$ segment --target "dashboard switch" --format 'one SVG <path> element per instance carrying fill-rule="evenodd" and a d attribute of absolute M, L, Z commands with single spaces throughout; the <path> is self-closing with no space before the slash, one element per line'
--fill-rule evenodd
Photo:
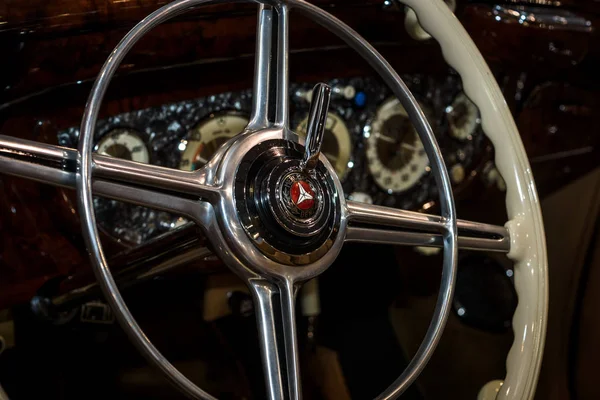
<path fill-rule="evenodd" d="M 352 100 L 356 95 L 356 89 L 351 85 L 335 85 L 332 90 L 334 95 L 343 97 L 347 100 Z"/>
<path fill-rule="evenodd" d="M 367 97 L 365 93 L 363 92 L 358 92 L 355 96 L 354 101 L 357 107 L 364 107 L 366 103 L 367 99 Z"/>
<path fill-rule="evenodd" d="M 312 97 L 314 101 L 311 104 L 309 111 L 307 127 L 307 133 L 305 145 L 305 152 L 302 164 L 303 168 L 310 170 L 314 169 L 318 163 L 324 136 L 331 93 L 331 87 L 323 83 L 320 83 L 314 86 Z"/>
<path fill-rule="evenodd" d="M 451 167 L 450 172 L 450 176 L 452 180 L 453 183 L 458 184 L 462 183 L 464 181 L 465 177 L 465 170 L 462 164 L 458 163 Z"/>

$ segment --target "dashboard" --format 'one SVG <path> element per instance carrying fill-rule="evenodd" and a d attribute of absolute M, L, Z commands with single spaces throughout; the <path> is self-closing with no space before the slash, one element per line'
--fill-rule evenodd
<path fill-rule="evenodd" d="M 347 199 L 407 209 L 428 209 L 434 206 L 437 194 L 423 146 L 404 108 L 383 84 L 371 76 L 329 80 L 333 93 L 330 105 L 322 151 L 341 179 Z M 249 121 L 252 99 L 251 90 L 217 94 L 111 116 L 98 122 L 94 149 L 101 154 L 188 171 L 197 169 L 206 163 L 223 143 L 243 130 Z M 481 159 L 484 142 L 478 110 L 463 92 L 457 75 L 450 73 L 443 79 L 418 74 L 404 75 L 404 80 L 419 102 L 434 131 L 445 158 L 453 184 L 459 186 L 475 173 Z M 184 218 L 167 213 L 97 197 L 94 203 L 103 231 L 124 244 L 139 244 L 187 222 Z M 291 122 L 292 130 L 301 136 L 305 136 L 308 111 L 314 83 L 302 82 L 290 85 Z M 68 147 L 76 147 L 79 131 L 77 126 L 58 132 L 58 144 Z"/>
<path fill-rule="evenodd" d="M 226 4 L 198 9 L 155 28 L 135 46 L 119 68 L 100 111 L 95 140 L 96 152 L 185 171 L 200 168 L 221 144 L 244 128 L 250 114 L 256 32 L 256 4 Z M 501 89 L 521 133 L 541 201 L 598 166 L 600 93 L 598 32 L 600 8 L 595 0 L 456 1 L 455 13 L 484 56 Z M 332 34 L 297 13 L 290 13 L 290 128 L 302 136 L 314 84 L 325 81 L 334 88 L 323 151 L 342 179 L 345 195 L 353 200 L 439 214 L 436 191 L 417 137 L 402 108 L 367 63 Z M 0 5 L 0 49 L 7 62 L 0 64 L 0 133 L 72 148 L 78 145 L 78 129 L 86 100 L 99 69 L 128 30 L 167 0 L 101 0 L 97 1 L 25 0 L 13 7 Z M 457 212 L 461 219 L 502 225 L 506 220 L 504 185 L 493 164 L 494 150 L 483 134 L 477 110 L 463 94 L 460 79 L 445 63 L 438 44 L 432 40 L 415 41 L 405 30 L 405 8 L 386 0 L 309 0 L 348 24 L 370 42 L 403 78 L 429 118 L 453 181 Z M 347 245 L 340 260 L 321 280 L 323 319 L 319 335 L 341 328 L 330 345 L 349 344 L 346 354 L 388 355 L 393 367 L 399 367 L 398 353 L 357 346 L 359 340 L 382 345 L 382 338 L 368 339 L 365 332 L 388 332 L 373 325 L 375 312 L 387 315 L 392 301 L 405 353 L 416 353 L 436 300 L 441 266 L 440 254 L 406 247 Z M 35 295 L 62 297 L 94 282 L 88 255 L 82 239 L 75 194 L 70 190 L 3 175 L 0 184 L 0 309 L 14 307 L 27 308 Z M 427 398 L 443 398 L 451 386 L 457 398 L 475 398 L 481 385 L 505 374 L 506 354 L 513 340 L 509 324 L 513 303 L 506 313 L 491 312 L 482 298 L 502 291 L 513 266 L 488 255 L 474 257 L 461 251 L 455 306 L 439 349 L 419 380 Z M 206 238 L 195 230 L 175 229 L 186 220 L 170 214 L 96 197 L 94 202 L 111 271 L 128 275 L 132 266 L 157 264 L 157 247 L 179 250 L 188 245 L 211 247 Z M 198 284 L 187 273 L 206 274 L 225 271 L 219 260 L 210 255 L 152 281 L 152 285 L 177 280 L 176 295 L 184 293 L 179 284 L 194 286 L 190 291 L 198 295 Z M 396 378 L 381 373 L 381 360 L 346 359 L 355 375 L 346 372 L 347 382 L 383 386 Z M 164 324 L 150 298 L 164 306 L 173 297 L 153 286 L 139 307 L 151 311 L 151 319 Z M 561 262 L 551 262 L 550 294 L 556 302 L 566 304 L 555 289 L 575 279 L 555 272 Z M 554 337 L 567 337 L 571 325 L 559 306 L 549 321 Z M 61 353 L 60 362 L 97 379 L 90 387 L 108 387 L 105 375 L 89 374 L 80 357 L 68 363 Z M 49 339 L 48 346 L 34 346 L 61 351 L 81 339 L 58 341 L 38 327 L 29 330 Z M 55 375 L 65 373 L 49 361 L 44 390 L 60 381 Z M 353 324 L 335 324 L 336 317 L 351 316 Z M 361 393 L 354 387 L 354 398 L 371 398 L 377 393 Z M 164 231 L 172 233 L 178 241 L 161 242 Z M 545 356 L 563 361 L 560 351 L 549 352 Z M 189 328 L 175 330 L 181 343 Z M 197 304 L 197 297 L 172 305 Z M 558 229 L 555 235 L 563 241 L 565 232 Z M 541 385 L 541 399 L 550 396 Z M 363 336 L 351 341 L 351 333 Z M 473 357 L 456 357 L 459 352 Z"/>

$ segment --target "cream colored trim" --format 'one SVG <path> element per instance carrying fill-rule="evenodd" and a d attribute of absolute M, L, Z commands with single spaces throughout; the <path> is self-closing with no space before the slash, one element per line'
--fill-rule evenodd
<path fill-rule="evenodd" d="M 413 39 L 423 41 L 428 40 L 433 37 L 423 29 L 419 23 L 418 18 L 415 12 L 412 8 L 406 7 L 405 12 L 405 28 L 407 32 Z M 445 0 L 444 2 L 450 9 L 453 13 L 456 9 L 456 0 Z"/>
<path fill-rule="evenodd" d="M 5 391 L 3 389 L 1 385 L 0 386 L 0 400 L 9 400 L 7 395 Z"/>
<path fill-rule="evenodd" d="M 493 400 L 497 398 L 498 394 L 501 389 L 503 385 L 503 381 L 499 380 L 493 380 L 484 385 L 478 394 L 477 400 Z"/>
<path fill-rule="evenodd" d="M 441 0 L 400 0 L 415 11 L 423 28 L 440 43 L 446 61 L 461 75 L 465 92 L 478 107 L 481 113 L 483 129 L 494 145 L 496 153 L 496 164 L 507 185 L 506 201 L 509 220 L 506 225 L 510 232 L 512 245 L 509 257 L 515 261 L 515 285 L 520 300 L 513 319 L 515 340 L 507 358 L 507 376 L 498 396 L 499 399 L 532 399 L 535 393 L 543 352 L 547 321 L 548 299 L 548 281 L 547 256 L 543 224 L 539 202 L 530 166 L 518 130 L 499 87 L 481 54 L 458 20 Z"/>
<path fill-rule="evenodd" d="M 413 39 L 423 41 L 431 39 L 431 36 L 423 29 L 419 23 L 417 16 L 413 9 L 407 7 L 405 13 L 406 13 L 405 22 L 405 29 Z"/>

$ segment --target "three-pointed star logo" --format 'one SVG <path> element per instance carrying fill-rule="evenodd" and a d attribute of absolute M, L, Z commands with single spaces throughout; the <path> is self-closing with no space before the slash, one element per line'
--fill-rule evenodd
<path fill-rule="evenodd" d="M 291 197 L 293 202 L 299 209 L 303 210 L 307 210 L 311 208 L 314 204 L 314 194 L 308 183 L 304 181 L 297 181 L 292 185 L 291 190 Z"/>
<path fill-rule="evenodd" d="M 298 204 L 302 203 L 307 200 L 313 200 L 313 196 L 308 192 L 306 190 L 303 186 L 304 185 L 299 185 L 299 195 L 297 203 Z"/>

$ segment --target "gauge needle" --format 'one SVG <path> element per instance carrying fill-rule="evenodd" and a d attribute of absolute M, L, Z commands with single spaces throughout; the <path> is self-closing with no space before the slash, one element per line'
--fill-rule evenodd
<path fill-rule="evenodd" d="M 417 149 L 416 147 L 407 143 L 403 143 L 402 142 L 401 147 L 409 150 L 416 151 Z"/>
<path fill-rule="evenodd" d="M 209 161 L 204 158 L 198 155 L 197 157 L 196 155 L 196 160 L 203 164 L 207 164 L 208 162 Z"/>
<path fill-rule="evenodd" d="M 328 153 L 324 153 L 324 154 L 328 160 L 332 161 L 336 161 L 338 158 L 338 157 L 332 154 Z"/>
<path fill-rule="evenodd" d="M 388 136 L 383 135 L 379 133 L 377 134 L 376 135 L 377 139 L 379 139 L 392 144 L 396 144 L 396 140 L 395 139 Z"/>

